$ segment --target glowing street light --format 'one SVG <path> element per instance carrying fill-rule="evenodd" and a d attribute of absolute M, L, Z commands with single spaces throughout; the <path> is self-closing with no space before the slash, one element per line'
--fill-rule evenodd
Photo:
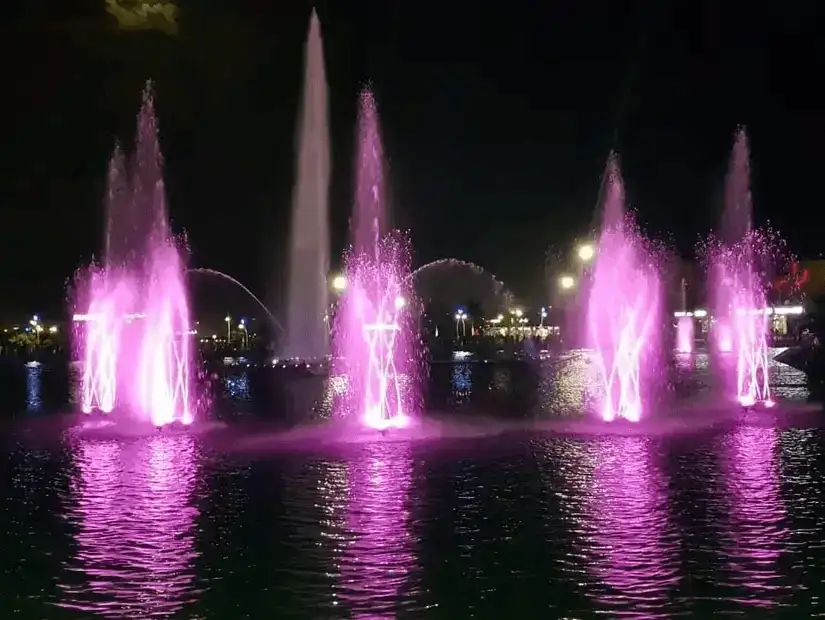
<path fill-rule="evenodd" d="M 461 329 L 461 336 L 466 336 L 466 324 L 465 322 L 468 316 L 464 311 L 459 310 L 455 315 L 456 325 L 456 336 L 459 337 L 459 324 Z"/>
<path fill-rule="evenodd" d="M 227 343 L 228 345 L 231 341 L 231 321 L 232 321 L 231 317 L 228 313 L 225 319 L 224 319 L 227 325 Z"/>
<path fill-rule="evenodd" d="M 595 254 L 595 250 L 592 244 L 584 244 L 579 247 L 577 253 L 579 259 L 583 262 L 589 262 L 593 258 Z"/>
<path fill-rule="evenodd" d="M 559 286 L 564 290 L 568 290 L 572 289 L 575 285 L 575 280 L 572 276 L 566 275 L 559 278 Z"/>
<path fill-rule="evenodd" d="M 333 278 L 332 283 L 332 287 L 334 291 L 340 293 L 346 290 L 347 286 L 347 280 L 345 276 L 341 275 L 338 275 Z"/>
<path fill-rule="evenodd" d="M 242 333 L 244 348 L 248 348 L 248 334 L 244 319 L 241 319 L 240 323 L 238 324 L 238 328 Z"/>

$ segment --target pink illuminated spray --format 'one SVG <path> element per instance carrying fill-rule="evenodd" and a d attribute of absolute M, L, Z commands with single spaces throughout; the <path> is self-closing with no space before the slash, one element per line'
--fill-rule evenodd
<path fill-rule="evenodd" d="M 588 331 L 590 345 L 593 350 L 601 390 L 599 407 L 602 418 L 608 422 L 620 417 L 632 422 L 638 422 L 643 414 L 646 384 L 644 360 L 656 347 L 659 327 L 660 282 L 656 257 L 651 245 L 640 233 L 632 214 L 625 210 L 623 185 L 617 161 L 613 156 L 608 163 L 601 235 L 588 302 Z"/>
<path fill-rule="evenodd" d="M 694 324 L 692 316 L 680 316 L 677 321 L 677 333 L 676 352 L 685 354 L 692 353 L 694 344 Z"/>
<path fill-rule="evenodd" d="M 401 234 L 386 232 L 386 208 L 384 200 L 383 159 L 376 106 L 372 93 L 367 89 L 361 94 L 358 134 L 357 186 L 351 233 L 353 245 L 345 258 L 346 289 L 340 299 L 335 321 L 334 345 L 335 357 L 334 371 L 347 377 L 347 411 L 359 415 L 367 426 L 381 430 L 405 426 L 417 403 L 417 380 L 420 357 L 420 341 L 410 314 L 413 296 L 409 275 L 411 260 L 409 243 Z"/>
<path fill-rule="evenodd" d="M 83 362 L 81 397 L 83 412 L 98 410 L 108 414 L 114 411 L 161 426 L 175 422 L 188 424 L 193 421 L 192 398 L 192 344 L 188 302 L 184 282 L 185 267 L 184 252 L 169 230 L 156 121 L 151 85 L 147 85 L 138 119 L 138 131 L 134 156 L 128 163 L 118 149 L 113 156 L 108 179 L 106 240 L 102 266 L 94 265 L 80 274 L 76 283 L 75 318 L 82 321 L 76 344 Z"/>
<path fill-rule="evenodd" d="M 711 286 L 714 321 L 715 345 L 720 352 L 733 352 L 736 356 L 736 397 L 742 405 L 748 407 L 758 403 L 773 406 L 769 384 L 767 337 L 770 317 L 767 300 L 767 287 L 771 271 L 781 259 L 784 245 L 771 229 L 754 229 L 752 225 L 752 210 L 749 174 L 749 154 L 746 134 L 743 128 L 737 133 L 726 183 L 724 213 L 718 234 L 702 242 L 698 250 L 705 263 Z"/>

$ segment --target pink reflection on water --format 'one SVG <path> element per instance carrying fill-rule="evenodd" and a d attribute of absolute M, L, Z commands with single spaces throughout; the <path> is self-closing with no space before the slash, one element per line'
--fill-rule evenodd
<path fill-rule="evenodd" d="M 639 436 L 608 438 L 597 447 L 589 520 L 593 539 L 593 570 L 602 583 L 596 589 L 596 597 L 607 607 L 625 615 L 627 609 L 632 608 L 636 617 L 668 617 L 659 615 L 680 578 L 677 556 L 676 532 L 669 522 L 667 510 L 667 485 L 653 461 L 650 439 Z"/>
<path fill-rule="evenodd" d="M 86 441 L 77 445 L 76 460 L 77 468 L 65 517 L 73 528 L 76 548 L 74 558 L 68 562 L 61 582 L 62 596 L 57 605 L 88 614 L 108 618 L 174 617 L 198 596 L 195 590 L 195 523 L 198 513 L 193 497 L 197 473 L 197 447 L 192 436 L 178 435 L 157 437 L 127 444 L 110 441 Z"/>
<path fill-rule="evenodd" d="M 403 442 L 379 442 L 363 445 L 361 454 L 349 462 L 349 487 L 346 517 L 346 529 L 350 540 L 344 545 L 340 571 L 340 598 L 346 609 L 350 610 L 355 618 L 363 620 L 396 618 L 399 600 L 408 577 L 416 562 L 411 531 L 411 518 L 408 498 L 412 479 L 413 458 L 410 444 Z"/>
<path fill-rule="evenodd" d="M 786 511 L 780 492 L 778 443 L 780 431 L 776 429 L 743 426 L 736 429 L 728 439 L 727 460 L 729 470 L 725 478 L 728 483 L 728 496 L 730 500 L 730 528 L 728 534 L 731 546 L 726 552 L 734 577 L 735 585 L 746 590 L 743 602 L 760 607 L 775 605 L 775 595 L 782 585 L 782 571 L 779 565 L 781 550 L 789 534 L 785 525 Z"/>

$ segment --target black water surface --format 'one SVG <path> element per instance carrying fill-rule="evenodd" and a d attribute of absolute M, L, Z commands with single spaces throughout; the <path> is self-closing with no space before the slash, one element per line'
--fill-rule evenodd
<path fill-rule="evenodd" d="M 796 416 L 793 404 L 741 416 L 735 424 L 678 434 L 508 435 L 432 441 L 376 441 L 315 450 L 245 453 L 235 444 L 239 434 L 258 432 L 252 421 L 270 418 L 292 422 L 324 414 L 324 378 L 273 373 L 272 369 L 234 368 L 214 372 L 215 412 L 231 426 L 206 437 L 186 433 L 97 440 L 64 432 L 71 383 L 68 369 L 0 364 L 0 406 L 5 413 L 0 434 L 2 513 L 0 613 L 5 618 L 308 618 L 469 618 L 710 617 L 714 614 L 797 618 L 824 614 L 825 540 L 825 430 L 816 411 Z M 485 416 L 547 419 L 577 415 L 588 380 L 583 353 L 569 352 L 537 365 L 459 362 L 432 366 L 426 403 L 433 410 Z M 710 398 L 719 387 L 712 359 L 701 355 L 676 360 L 670 370 L 676 401 Z M 774 381 L 782 398 L 803 403 L 808 397 L 803 375 L 782 366 L 775 368 Z"/>

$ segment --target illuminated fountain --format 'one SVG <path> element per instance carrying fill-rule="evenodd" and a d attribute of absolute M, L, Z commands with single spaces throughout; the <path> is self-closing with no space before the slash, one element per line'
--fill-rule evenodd
<path fill-rule="evenodd" d="M 128 163 L 117 149 L 109 169 L 107 204 L 107 225 L 103 262 L 80 273 L 76 283 L 75 321 L 80 323 L 75 344 L 83 362 L 81 394 L 82 410 L 87 413 L 97 410 L 107 414 L 117 410 L 118 417 L 150 422 L 157 427 L 173 423 L 190 424 L 193 420 L 192 368 L 191 359 L 193 354 L 188 302 L 184 282 L 185 267 L 184 252 L 169 230 L 156 121 L 151 85 L 147 85 L 138 119 L 138 130 L 134 156 Z"/>
<path fill-rule="evenodd" d="M 330 238 L 329 233 L 328 195 L 330 175 L 330 153 L 326 85 L 320 24 L 313 9 L 306 45 L 305 79 L 298 138 L 297 176 L 293 199 L 289 257 L 289 281 L 287 297 L 287 330 L 283 356 L 305 360 L 326 358 L 329 354 L 329 326 L 327 322 L 329 287 L 328 283 Z"/>
<path fill-rule="evenodd" d="M 386 232 L 386 207 L 384 199 L 383 159 L 376 106 L 372 93 L 367 89 L 361 94 L 359 121 L 356 195 L 352 224 L 352 246 L 345 260 L 346 289 L 341 296 L 335 319 L 334 346 L 334 372 L 347 378 L 347 404 L 338 411 L 360 416 L 368 427 L 381 430 L 405 426 L 416 403 L 414 386 L 420 361 L 420 343 L 409 308 L 412 292 L 409 243 L 399 234 Z"/>
<path fill-rule="evenodd" d="M 656 351 L 660 311 L 660 282 L 657 257 L 650 243 L 640 233 L 632 214 L 625 210 L 623 185 L 617 161 L 612 157 L 608 164 L 602 224 L 598 253 L 593 270 L 593 278 L 588 301 L 588 329 L 589 343 L 592 348 L 601 392 L 598 396 L 600 414 L 605 421 L 612 421 L 618 417 L 637 423 L 642 417 L 647 377 L 644 361 L 647 356 Z"/>
<path fill-rule="evenodd" d="M 773 405 L 769 384 L 767 336 L 770 318 L 767 301 L 768 272 L 776 261 L 778 244 L 772 231 L 753 229 L 749 174 L 749 154 L 746 133 L 741 129 L 737 134 L 726 184 L 724 213 L 719 231 L 701 244 L 699 250 L 709 274 L 712 291 L 712 304 L 715 321 L 714 327 L 716 348 L 721 352 L 734 352 L 736 356 L 736 398 L 745 407 L 760 403 L 769 407 Z"/>

